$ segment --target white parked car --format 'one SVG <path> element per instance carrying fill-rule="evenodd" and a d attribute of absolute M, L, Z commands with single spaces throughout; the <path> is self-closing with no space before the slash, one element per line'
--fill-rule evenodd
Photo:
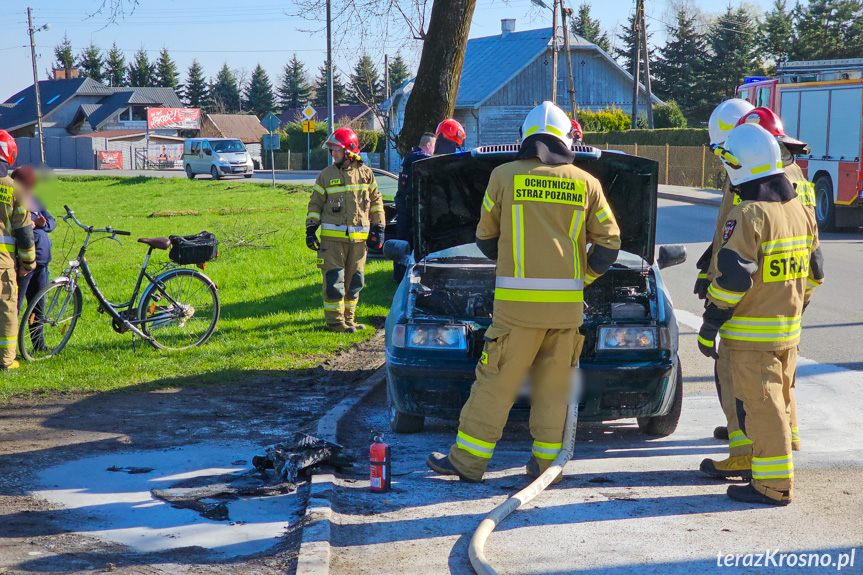
<path fill-rule="evenodd" d="M 183 162 L 187 177 L 193 180 L 197 174 L 210 174 L 214 180 L 229 175 L 242 175 L 248 179 L 252 176 L 254 169 L 252 158 L 242 142 L 238 139 L 230 138 L 191 138 L 185 140 Z"/>

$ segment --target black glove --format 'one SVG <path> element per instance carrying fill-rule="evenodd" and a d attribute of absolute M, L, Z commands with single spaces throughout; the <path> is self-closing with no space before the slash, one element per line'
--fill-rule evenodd
<path fill-rule="evenodd" d="M 698 347 L 700 352 L 707 357 L 718 359 L 715 341 L 717 333 L 724 323 L 733 316 L 734 308 L 725 309 L 721 309 L 712 303 L 708 303 L 703 314 L 703 323 L 698 335 Z"/>
<path fill-rule="evenodd" d="M 384 238 L 384 226 L 373 226 L 366 241 L 368 248 L 377 250 L 381 250 L 383 248 Z"/>
<path fill-rule="evenodd" d="M 706 299 L 707 291 L 709 286 L 711 282 L 706 277 L 707 273 L 699 271 L 698 277 L 695 283 L 693 293 L 697 295 L 699 299 L 703 300 Z"/>
<path fill-rule="evenodd" d="M 308 226 L 306 229 L 306 244 L 309 249 L 317 251 L 319 249 L 320 245 L 316 235 L 317 226 Z"/>

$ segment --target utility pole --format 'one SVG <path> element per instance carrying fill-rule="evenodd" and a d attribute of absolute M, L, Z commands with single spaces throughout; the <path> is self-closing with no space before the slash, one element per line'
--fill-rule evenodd
<path fill-rule="evenodd" d="M 392 102 L 389 102 L 386 115 L 385 136 L 386 140 L 385 153 L 385 169 L 389 170 L 390 148 L 390 144 L 389 140 L 391 127 L 390 124 L 390 120 L 391 116 L 390 111 L 392 107 Z M 384 54 L 385 80 L 385 101 L 389 101 L 390 97 L 390 75 L 389 70 L 388 55 Z"/>
<path fill-rule="evenodd" d="M 29 35 L 33 75 L 36 104 L 38 132 L 39 136 L 40 154 L 41 165 L 45 166 L 45 155 L 43 130 L 41 104 L 35 48 L 34 35 L 35 31 L 32 21 L 32 8 L 27 7 L 28 23 L 28 31 Z"/>
<path fill-rule="evenodd" d="M 575 93 L 575 89 L 573 73 L 572 59 L 569 27 L 567 23 L 567 17 L 571 17 L 573 12 L 571 8 L 561 6 L 562 25 L 564 32 L 566 60 L 568 72 L 568 91 L 571 107 L 571 116 L 573 120 L 578 120 L 577 109 L 577 103 Z"/>
<path fill-rule="evenodd" d="M 647 102 L 647 109 L 648 129 L 654 129 L 654 122 L 652 106 L 652 97 L 649 56 L 648 43 L 644 10 L 642 1 L 642 5 L 640 19 L 640 26 L 642 41 L 642 49 L 644 57 L 644 66 L 645 82 Z"/>
<path fill-rule="evenodd" d="M 641 35 L 640 16 L 643 4 L 641 0 L 636 0 L 636 11 L 633 20 L 633 31 L 635 38 L 633 60 L 633 92 L 631 118 L 632 129 L 637 129 L 638 100 L 639 92 L 640 59 L 641 43 Z"/>
<path fill-rule="evenodd" d="M 551 101 L 557 106 L 557 89 L 558 67 L 557 40 L 558 14 L 558 4 L 559 0 L 554 0 L 553 9 L 552 36 L 552 96 Z"/>
<path fill-rule="evenodd" d="M 331 0 L 326 0 L 327 38 L 327 60 L 326 64 L 327 84 L 327 104 L 328 126 L 328 135 L 332 135 L 334 131 L 334 97 L 333 74 L 332 47 L 332 30 L 331 7 Z M 333 163 L 332 156 L 327 153 L 328 161 L 328 165 Z"/>

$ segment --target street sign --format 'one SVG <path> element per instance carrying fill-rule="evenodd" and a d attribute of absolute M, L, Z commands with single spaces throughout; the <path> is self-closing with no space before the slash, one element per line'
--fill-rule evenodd
<path fill-rule="evenodd" d="M 261 121 L 262 126 L 270 132 L 275 131 L 279 127 L 281 123 L 277 116 L 276 116 L 270 111 Z"/>
<path fill-rule="evenodd" d="M 312 107 L 309 103 L 302 111 L 303 116 L 307 119 L 305 120 L 310 120 L 316 115 L 316 111 L 314 107 Z"/>
<path fill-rule="evenodd" d="M 303 121 L 303 133 L 314 133 L 315 129 L 315 122 L 312 120 L 305 120 L 307 121 Z"/>
<path fill-rule="evenodd" d="M 280 146 L 279 134 L 265 134 L 262 141 L 264 150 L 279 150 Z"/>

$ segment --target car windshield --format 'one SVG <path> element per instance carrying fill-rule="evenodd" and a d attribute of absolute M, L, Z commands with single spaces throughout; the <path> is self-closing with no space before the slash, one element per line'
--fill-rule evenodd
<path fill-rule="evenodd" d="M 241 141 L 237 140 L 225 140 L 223 141 L 214 141 L 212 144 L 214 151 L 222 153 L 242 152 L 246 151 Z"/>

